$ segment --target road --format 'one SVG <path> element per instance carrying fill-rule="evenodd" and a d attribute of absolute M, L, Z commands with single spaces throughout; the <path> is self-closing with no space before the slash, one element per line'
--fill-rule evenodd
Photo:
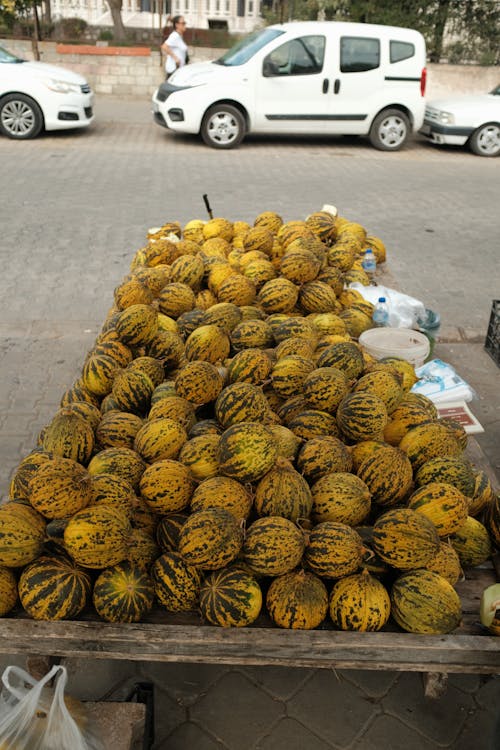
<path fill-rule="evenodd" d="M 342 215 L 359 222 L 386 242 L 389 268 L 399 287 L 440 313 L 447 338 L 438 352 L 457 364 L 479 393 L 473 409 L 488 428 L 482 443 L 492 463 L 499 467 L 500 420 L 498 369 L 482 348 L 493 298 L 499 298 L 498 229 L 499 161 L 478 158 L 463 150 L 439 149 L 417 139 L 403 152 L 389 155 L 375 151 L 362 139 L 250 138 L 235 152 L 210 151 L 196 137 L 177 137 L 152 124 L 148 102 L 99 98 L 96 122 L 88 131 L 47 135 L 25 144 L 0 139 L 0 295 L 3 303 L 0 324 L 0 476 L 2 495 L 6 495 L 10 476 L 17 462 L 33 448 L 38 432 L 56 411 L 62 391 L 75 379 L 111 302 L 113 289 L 127 272 L 132 254 L 143 245 L 147 228 L 175 219 L 206 218 L 202 195 L 208 193 L 215 215 L 250 221 L 263 210 L 275 210 L 287 220 L 306 216 L 326 203 L 335 204 Z M 500 681 L 460 675 L 453 677 L 446 697 L 432 705 L 424 700 L 419 674 L 344 672 L 242 668 L 175 664 L 168 667 L 91 660 L 73 663 L 71 686 L 83 697 L 113 694 L 118 686 L 139 679 L 151 679 L 157 684 L 158 750 L 272 748 L 276 750 L 325 750 L 336 747 L 363 750 L 383 748 L 493 750 Z"/>

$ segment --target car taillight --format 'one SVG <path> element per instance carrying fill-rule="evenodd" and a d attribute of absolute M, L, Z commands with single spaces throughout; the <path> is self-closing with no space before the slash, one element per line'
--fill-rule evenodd
<path fill-rule="evenodd" d="M 427 75 L 427 69 L 424 67 L 422 70 L 420 82 L 420 87 L 421 97 L 425 96 L 426 83 Z"/>

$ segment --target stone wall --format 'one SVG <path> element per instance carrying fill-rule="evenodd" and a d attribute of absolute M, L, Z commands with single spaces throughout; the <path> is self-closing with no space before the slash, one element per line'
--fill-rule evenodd
<path fill-rule="evenodd" d="M 54 42 L 40 42 L 41 61 L 66 67 L 84 76 L 97 94 L 108 94 L 120 96 L 149 97 L 158 84 L 165 78 L 159 52 L 145 47 L 84 47 L 72 45 L 60 45 Z M 499 66 L 486 67 L 466 65 L 428 64 L 427 98 L 430 99 L 451 94 L 487 92 L 499 84 Z M 33 52 L 31 42 L 23 40 L 0 40 L 0 44 L 15 54 L 26 59 L 33 59 Z M 214 59 L 222 54 L 222 49 L 193 47 L 190 50 L 190 61 L 195 62 Z"/>

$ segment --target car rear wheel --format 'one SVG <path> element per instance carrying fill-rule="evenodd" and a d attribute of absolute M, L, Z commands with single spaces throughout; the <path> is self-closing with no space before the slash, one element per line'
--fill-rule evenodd
<path fill-rule="evenodd" d="M 36 137 L 40 132 L 43 126 L 43 115 L 41 109 L 35 101 L 26 95 L 20 94 L 10 94 L 0 100 L 0 131 L 9 138 L 16 139 L 28 139 Z"/>
<path fill-rule="evenodd" d="M 470 149 L 477 155 L 487 157 L 494 157 L 500 155 L 500 125 L 496 123 L 488 123 L 477 129 L 472 135 L 470 139 Z"/>
<path fill-rule="evenodd" d="M 223 104 L 218 104 L 209 108 L 204 116 L 201 128 L 201 135 L 204 142 L 211 147 L 219 149 L 230 149 L 239 145 L 243 139 L 245 134 L 245 121 L 243 116 L 237 108 L 231 105 Z"/>
<path fill-rule="evenodd" d="M 387 151 L 394 151 L 398 150 L 404 145 L 408 138 L 410 131 L 410 124 L 408 118 L 404 113 L 397 109 L 387 109 L 379 114 L 374 120 L 371 127 L 369 135 L 371 144 L 377 149 Z"/>

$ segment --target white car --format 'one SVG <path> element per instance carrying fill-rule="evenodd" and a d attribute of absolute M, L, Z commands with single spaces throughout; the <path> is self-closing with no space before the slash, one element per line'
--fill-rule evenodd
<path fill-rule="evenodd" d="M 0 46 L 0 133 L 12 139 L 27 139 L 36 137 L 42 130 L 59 130 L 86 127 L 93 121 L 93 96 L 90 86 L 83 77 L 69 70 L 42 62 L 26 61 L 16 57 Z"/>
<path fill-rule="evenodd" d="M 487 94 L 451 97 L 444 99 L 433 100 L 428 103 L 425 110 L 424 124 L 419 132 L 438 144 L 463 145 L 467 143 L 472 151 L 479 156 L 492 157 L 500 155 L 500 85 Z"/>

